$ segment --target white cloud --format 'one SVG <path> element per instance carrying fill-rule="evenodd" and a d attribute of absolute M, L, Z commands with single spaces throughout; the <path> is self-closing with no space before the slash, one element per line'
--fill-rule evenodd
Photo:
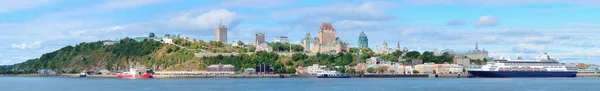
<path fill-rule="evenodd" d="M 482 42 L 488 42 L 486 43 L 495 42 L 498 40 L 498 36 L 486 36 L 482 38 Z"/>
<path fill-rule="evenodd" d="M 346 20 L 342 20 L 344 21 L 335 22 L 337 23 L 333 25 L 338 25 L 334 28 L 339 29 L 345 29 L 354 28 L 367 27 L 371 26 L 375 24 L 374 22 L 364 21 L 347 20 Z"/>
<path fill-rule="evenodd" d="M 210 30 L 219 25 L 220 24 L 222 24 L 230 28 L 236 25 L 239 21 L 240 23 L 241 19 L 235 12 L 231 12 L 225 9 L 219 9 L 217 10 L 211 10 L 201 15 L 197 16 L 192 16 L 188 13 L 178 17 L 170 19 L 167 23 L 170 28 L 185 30 L 190 31 L 206 30 Z"/>
<path fill-rule="evenodd" d="M 11 65 L 9 64 L 13 61 L 7 60 L 0 60 L 0 66 L 3 65 Z"/>
<path fill-rule="evenodd" d="M 462 5 L 504 5 L 523 4 L 535 4 L 554 3 L 568 3 L 573 4 L 592 5 L 599 5 L 600 1 L 596 0 L 404 0 L 404 2 L 403 3 L 415 5 L 424 5 L 439 4 L 443 4 Z"/>
<path fill-rule="evenodd" d="M 481 16 L 477 22 L 475 24 L 476 26 L 481 27 L 487 27 L 494 26 L 498 25 L 498 21 L 496 17 L 494 16 Z"/>
<path fill-rule="evenodd" d="M 565 24 L 566 26 L 573 27 L 600 27 L 600 24 L 596 24 L 586 23 L 569 23 Z"/>
<path fill-rule="evenodd" d="M 451 26 L 461 26 L 465 24 L 463 21 L 455 20 L 451 20 L 453 21 L 448 21 L 446 24 L 446 25 Z"/>
<path fill-rule="evenodd" d="M 549 43 L 553 41 L 553 38 L 549 36 L 532 36 L 530 37 L 525 37 L 523 40 L 526 42 L 541 43 Z"/>
<path fill-rule="evenodd" d="M 13 44 L 11 46 L 12 48 L 21 49 L 38 49 L 42 47 L 42 41 L 34 41 L 36 42 L 29 43 Z"/>
<path fill-rule="evenodd" d="M 284 19 L 288 18 L 301 17 L 306 19 L 298 19 L 301 20 L 313 20 L 316 18 L 324 19 L 339 20 L 353 20 L 376 21 L 382 21 L 395 19 L 395 17 L 386 13 L 382 11 L 382 8 L 385 8 L 389 6 L 393 6 L 393 3 L 385 2 L 365 2 L 360 4 L 348 3 L 335 3 L 327 4 L 320 6 L 305 7 L 287 10 L 275 11 L 269 16 L 272 18 Z"/>
<path fill-rule="evenodd" d="M 55 3 L 61 0 L 0 0 L 0 13 L 6 12 L 10 12 L 22 10 L 25 10 L 41 6 L 50 4 Z"/>
<path fill-rule="evenodd" d="M 524 52 L 540 52 L 544 51 L 546 46 L 542 45 L 530 44 L 520 43 L 522 44 L 517 44 L 514 49 L 515 51 Z"/>

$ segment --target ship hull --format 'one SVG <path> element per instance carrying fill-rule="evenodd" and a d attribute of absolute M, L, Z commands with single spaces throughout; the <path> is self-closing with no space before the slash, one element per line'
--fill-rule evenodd
<path fill-rule="evenodd" d="M 135 75 L 133 75 L 125 74 L 121 74 L 117 76 L 118 78 L 133 79 L 139 79 L 152 78 L 152 76 L 148 74 L 138 75 L 133 76 Z"/>
<path fill-rule="evenodd" d="M 576 77 L 577 72 L 575 71 L 550 72 L 548 71 L 468 71 L 473 77 L 477 77 L 496 78 L 501 78 L 520 77 Z"/>
<path fill-rule="evenodd" d="M 344 75 L 346 76 L 317 76 L 317 78 L 350 78 L 350 76 L 348 75 Z"/>

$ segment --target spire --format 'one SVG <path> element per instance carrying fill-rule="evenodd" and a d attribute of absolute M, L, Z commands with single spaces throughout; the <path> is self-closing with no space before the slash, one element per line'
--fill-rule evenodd
<path fill-rule="evenodd" d="M 220 22 L 219 26 L 222 26 L 222 19 L 220 19 L 219 24 Z"/>
<path fill-rule="evenodd" d="M 360 37 L 366 37 L 366 35 L 362 30 L 359 36 Z"/>
<path fill-rule="evenodd" d="M 397 50 L 401 50 L 399 41 L 397 44 Z"/>
<path fill-rule="evenodd" d="M 478 43 L 476 41 L 475 49 L 478 50 Z"/>

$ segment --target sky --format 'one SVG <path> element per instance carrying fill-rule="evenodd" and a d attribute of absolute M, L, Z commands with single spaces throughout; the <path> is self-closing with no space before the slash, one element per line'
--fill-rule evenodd
<path fill-rule="evenodd" d="M 173 34 L 208 41 L 213 39 L 213 29 L 220 23 L 228 27 L 228 41 L 239 40 L 249 42 L 253 41 L 253 35 L 257 33 L 265 33 L 267 41 L 272 41 L 277 36 L 288 36 L 291 43 L 299 43 L 308 32 L 314 38 L 318 29 L 323 22 L 332 23 L 337 33 L 337 37 L 350 43 L 352 47 L 357 47 L 359 32 L 365 32 L 369 40 L 369 47 L 374 49 L 386 42 L 394 49 L 399 42 L 401 47 L 406 47 L 410 50 L 423 51 L 453 49 L 458 52 L 466 52 L 473 49 L 476 41 L 480 48 L 487 50 L 492 58 L 497 58 L 502 56 L 521 57 L 528 59 L 533 59 L 542 53 L 549 53 L 551 57 L 556 58 L 566 63 L 583 63 L 600 64 L 600 48 L 598 48 L 600 36 L 600 1 L 596 0 L 0 0 L 0 48 L 0 65 L 9 65 L 40 57 L 42 54 L 54 51 L 69 45 L 76 45 L 83 42 L 92 42 L 109 39 L 113 40 L 128 37 L 142 37 L 154 32 L 156 35 Z"/>

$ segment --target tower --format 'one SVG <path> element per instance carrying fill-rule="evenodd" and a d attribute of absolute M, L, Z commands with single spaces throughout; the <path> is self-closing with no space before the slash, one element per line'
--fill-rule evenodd
<path fill-rule="evenodd" d="M 476 41 L 475 50 L 478 50 L 478 43 Z"/>
<path fill-rule="evenodd" d="M 358 41 L 360 49 L 361 48 L 368 48 L 368 39 L 365 33 L 363 32 L 361 32 L 359 36 L 359 40 Z"/>
<path fill-rule="evenodd" d="M 331 23 L 322 23 L 322 24 L 319 30 L 318 29 L 318 34 L 317 36 L 319 40 L 319 43 L 322 44 L 330 43 L 334 43 L 336 42 L 335 40 L 336 32 Z"/>
<path fill-rule="evenodd" d="M 265 37 L 264 39 L 265 35 L 262 33 L 257 33 L 259 34 L 255 34 L 254 41 L 255 45 L 258 45 L 265 42 Z"/>
<path fill-rule="evenodd" d="M 223 42 L 227 42 L 227 27 L 226 27 L 220 23 L 219 26 L 216 27 L 214 33 L 215 31 L 214 40 L 214 41 Z"/>

